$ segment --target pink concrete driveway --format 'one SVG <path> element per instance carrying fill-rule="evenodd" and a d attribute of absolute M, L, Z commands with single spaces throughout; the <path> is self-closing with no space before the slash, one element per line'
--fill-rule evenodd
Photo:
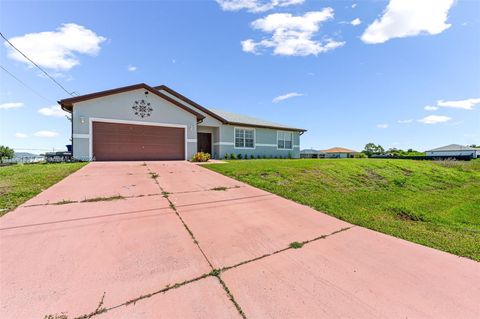
<path fill-rule="evenodd" d="M 480 318 L 480 264 L 476 262 L 354 226 L 303 206 L 186 162 L 91 163 L 0 219 L 0 318 L 53 318 L 85 316 L 104 318 L 403 318 Z M 292 242 L 304 243 L 300 249 L 289 248 Z"/>

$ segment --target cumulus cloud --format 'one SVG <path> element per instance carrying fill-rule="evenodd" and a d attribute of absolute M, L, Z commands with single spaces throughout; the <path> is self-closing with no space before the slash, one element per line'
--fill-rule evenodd
<path fill-rule="evenodd" d="M 435 106 L 428 105 L 424 107 L 424 110 L 429 111 L 435 111 L 439 109 L 439 107 Z"/>
<path fill-rule="evenodd" d="M 286 7 L 288 6 L 302 4 L 305 0 L 216 0 L 216 1 L 224 11 L 233 11 L 246 10 L 250 12 L 255 13 L 264 12 L 273 9 L 277 7 Z"/>
<path fill-rule="evenodd" d="M 366 29 L 361 38 L 363 42 L 371 44 L 383 43 L 393 38 L 400 38 L 425 34 L 435 35 L 441 33 L 452 25 L 445 23 L 448 17 L 448 13 L 455 0 L 390 0 L 390 1 L 381 17 L 377 19 Z"/>
<path fill-rule="evenodd" d="M 360 25 L 361 24 L 361 20 L 358 18 L 355 19 L 350 22 L 351 25 L 356 26 Z"/>
<path fill-rule="evenodd" d="M 413 120 L 411 119 L 408 119 L 404 120 L 398 120 L 397 123 L 402 124 L 408 124 L 413 122 Z"/>
<path fill-rule="evenodd" d="M 377 124 L 376 127 L 379 128 L 384 129 L 388 128 L 389 125 L 385 123 L 381 123 L 383 124 Z"/>
<path fill-rule="evenodd" d="M 6 102 L 8 103 L 4 103 L 0 104 L 0 109 L 13 109 L 20 108 L 24 106 L 24 103 L 20 102 Z"/>
<path fill-rule="evenodd" d="M 295 92 L 290 92 L 292 93 L 289 93 L 275 97 L 272 101 L 273 103 L 277 103 L 285 100 L 288 99 L 295 97 L 303 96 L 304 94 L 299 93 Z"/>
<path fill-rule="evenodd" d="M 31 33 L 9 39 L 10 42 L 40 66 L 54 70 L 66 71 L 79 64 L 78 54 L 84 54 L 94 56 L 100 51 L 100 44 L 107 39 L 88 29 L 83 26 L 72 23 L 64 24 L 55 31 L 51 31 L 35 33 Z M 17 61 L 26 63 L 31 67 L 31 63 L 27 60 L 18 52 L 5 42 L 4 44 L 8 49 L 8 57 Z"/>
<path fill-rule="evenodd" d="M 41 137 L 45 137 L 49 138 L 58 136 L 59 134 L 59 133 L 54 131 L 42 130 L 43 131 L 38 131 L 33 134 L 34 136 Z"/>
<path fill-rule="evenodd" d="M 137 70 L 137 67 L 135 66 L 131 66 L 131 65 L 127 67 L 127 69 L 129 72 L 133 72 Z"/>
<path fill-rule="evenodd" d="M 321 40 L 317 40 L 313 38 L 318 31 L 321 23 L 334 18 L 334 13 L 332 8 L 326 8 L 320 11 L 307 12 L 302 16 L 294 16 L 289 13 L 279 13 L 271 14 L 256 20 L 251 23 L 252 28 L 258 30 L 271 34 L 270 38 L 263 39 L 259 41 L 248 39 L 241 42 L 243 51 L 255 54 L 260 54 L 262 49 L 271 48 L 274 55 L 298 56 L 317 55 L 320 53 L 329 51 L 344 45 L 346 42 L 338 42 L 328 38 Z"/>
<path fill-rule="evenodd" d="M 23 133 L 15 133 L 15 137 L 18 138 L 27 138 L 28 136 L 27 134 Z"/>
<path fill-rule="evenodd" d="M 437 105 L 441 107 L 457 108 L 462 109 L 469 110 L 473 110 L 474 106 L 480 104 L 480 98 L 470 98 L 470 99 L 451 101 L 445 101 L 441 100 L 437 101 Z"/>
<path fill-rule="evenodd" d="M 447 116 L 437 115 L 430 115 L 418 120 L 418 122 L 420 122 L 426 124 L 432 124 L 443 123 L 451 120 L 451 118 Z"/>
<path fill-rule="evenodd" d="M 63 117 L 68 114 L 67 113 L 61 109 L 60 105 L 52 105 L 54 106 L 46 107 L 42 108 L 38 110 L 39 113 L 45 116 L 58 117 Z"/>

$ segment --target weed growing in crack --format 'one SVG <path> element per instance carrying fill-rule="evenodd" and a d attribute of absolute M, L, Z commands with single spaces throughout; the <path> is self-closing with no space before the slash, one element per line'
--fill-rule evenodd
<path fill-rule="evenodd" d="M 214 276 L 216 277 L 220 275 L 221 271 L 221 269 L 216 268 L 212 270 L 209 274 L 209 275 Z"/>
<path fill-rule="evenodd" d="M 150 172 L 149 174 L 151 175 L 151 178 L 156 179 L 159 177 L 159 174 L 158 174 L 154 172 Z"/>
<path fill-rule="evenodd" d="M 290 243 L 289 247 L 294 249 L 298 249 L 303 247 L 304 243 L 297 242 L 294 242 Z"/>
<path fill-rule="evenodd" d="M 60 201 L 52 204 L 55 205 L 63 205 L 73 203 L 77 203 L 77 201 L 67 200 L 64 200 Z"/>
<path fill-rule="evenodd" d="M 226 191 L 228 188 L 224 186 L 217 186 L 219 187 L 215 187 L 210 190 L 217 191 Z"/>
<path fill-rule="evenodd" d="M 164 198 L 168 198 L 168 197 L 170 193 L 165 191 L 162 191 L 162 195 Z"/>
<path fill-rule="evenodd" d="M 107 201 L 111 201 L 116 200 L 125 199 L 125 197 L 120 195 L 115 195 L 117 196 L 104 197 L 100 197 L 85 199 L 81 201 L 82 203 L 89 202 L 94 202 Z"/>

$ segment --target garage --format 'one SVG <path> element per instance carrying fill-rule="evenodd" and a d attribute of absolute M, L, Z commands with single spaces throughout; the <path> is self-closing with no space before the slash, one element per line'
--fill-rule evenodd
<path fill-rule="evenodd" d="M 98 161 L 161 160 L 185 160 L 185 129 L 181 127 L 173 127 L 116 123 L 102 122 L 92 122 L 93 137 L 92 146 L 93 158 Z"/>

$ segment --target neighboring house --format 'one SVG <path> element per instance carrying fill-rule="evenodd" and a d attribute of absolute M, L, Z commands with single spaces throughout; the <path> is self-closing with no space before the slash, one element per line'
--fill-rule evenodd
<path fill-rule="evenodd" d="M 445 146 L 426 151 L 424 155 L 429 156 L 470 156 L 473 158 L 480 158 L 480 148 L 472 148 L 472 147 L 455 144 L 451 144 L 446 146 Z"/>
<path fill-rule="evenodd" d="M 9 163 L 33 163 L 40 162 L 45 160 L 45 156 L 26 152 L 15 152 L 13 158 L 11 159 L 5 159 L 4 162 Z"/>
<path fill-rule="evenodd" d="M 358 152 L 354 150 L 349 149 L 340 147 L 336 147 L 325 150 L 319 152 L 321 152 L 325 154 L 325 158 L 353 158 L 355 154 L 359 153 Z"/>
<path fill-rule="evenodd" d="M 300 155 L 301 158 L 353 158 L 355 154 L 359 153 L 358 152 L 353 150 L 348 149 L 339 147 L 335 147 L 326 150 L 322 150 L 308 149 L 301 150 Z"/>
<path fill-rule="evenodd" d="M 325 158 L 325 153 L 321 153 L 323 152 L 318 150 L 312 149 L 305 149 L 300 151 L 300 157 L 303 158 Z"/>
<path fill-rule="evenodd" d="M 152 87 L 142 83 L 134 85 L 70 98 L 59 101 L 62 109 L 72 114 L 72 141 L 74 158 L 82 160 L 178 160 L 189 159 L 198 151 L 208 152 L 215 158 L 223 158 L 225 154 L 235 153 L 244 155 L 290 157 L 299 158 L 300 137 L 306 130 L 214 109 L 208 109 L 202 106 L 164 85 Z"/>

